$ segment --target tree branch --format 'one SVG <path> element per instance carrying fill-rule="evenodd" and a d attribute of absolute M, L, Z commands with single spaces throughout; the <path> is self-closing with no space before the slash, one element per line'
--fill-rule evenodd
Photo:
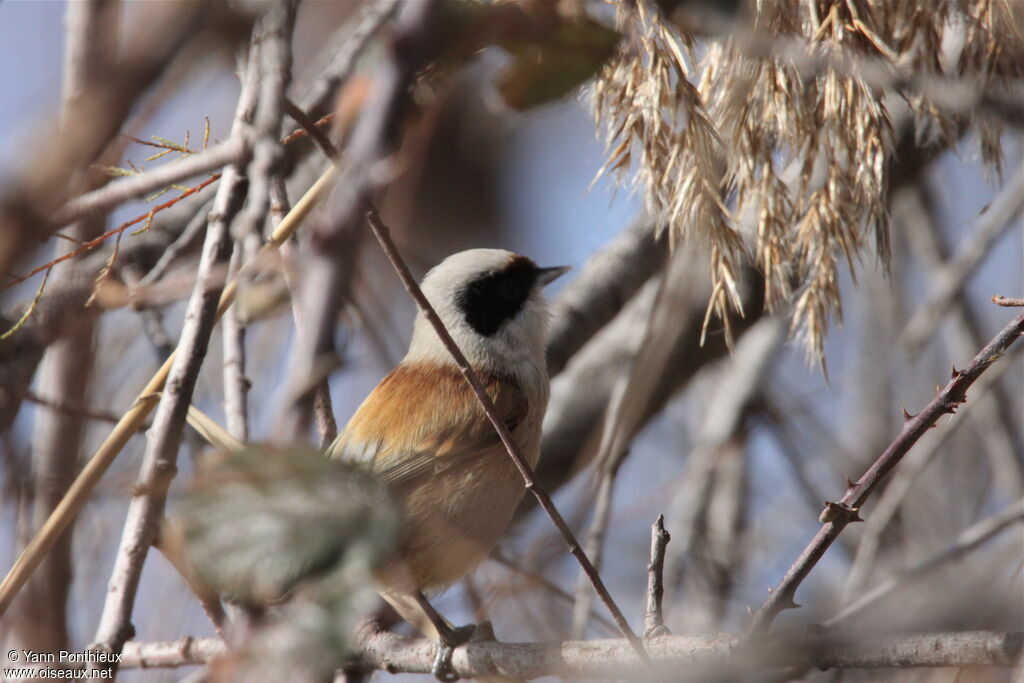
<path fill-rule="evenodd" d="M 1006 349 L 1024 334 L 1024 313 L 1010 323 L 978 353 L 963 371 L 954 371 L 952 379 L 917 416 L 907 415 L 902 431 L 856 483 L 851 485 L 838 503 L 827 503 L 821 518 L 823 526 L 793 564 L 754 617 L 748 633 L 755 634 L 767 629 L 775 618 L 783 609 L 796 607 L 794 597 L 796 590 L 835 540 L 849 523 L 860 520 L 859 510 L 874 490 L 925 432 L 943 415 L 955 413 L 958 406 L 966 401 L 966 391 L 988 367 L 1002 356 Z"/>
<path fill-rule="evenodd" d="M 137 198 L 169 186 L 191 177 L 212 171 L 229 164 L 245 164 L 250 153 L 248 141 L 241 137 L 232 135 L 228 140 L 207 150 L 190 156 L 177 162 L 165 164 L 154 170 L 119 180 L 67 202 L 53 217 L 54 230 L 80 219 L 101 214 L 128 200 Z"/>
<path fill-rule="evenodd" d="M 704 636 L 667 636 L 647 642 L 658 669 L 677 680 L 681 670 L 687 670 L 687 680 L 700 680 L 700 675 L 719 673 L 727 666 L 730 672 L 787 666 L 805 666 L 854 668 L 1012 666 L 1021 651 L 1022 633 L 974 632 L 919 634 L 849 642 L 815 638 L 767 643 L 755 649 L 742 649 L 741 637 L 723 633 Z M 633 653 L 624 640 L 591 640 L 537 643 L 472 642 L 455 649 L 453 659 L 455 673 L 466 678 L 497 676 L 524 679 L 551 676 L 566 678 L 646 678 L 638 674 Z M 394 673 L 430 673 L 436 653 L 436 642 L 421 638 L 405 638 L 387 632 L 363 633 L 359 639 L 357 659 L 361 665 Z M 121 664 L 125 668 L 168 668 L 209 663 L 227 651 L 220 639 L 187 637 L 176 641 L 126 644 Z"/>

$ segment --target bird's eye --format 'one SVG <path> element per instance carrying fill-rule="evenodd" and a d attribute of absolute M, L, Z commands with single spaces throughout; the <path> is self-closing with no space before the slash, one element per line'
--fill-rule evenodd
<path fill-rule="evenodd" d="M 498 293 L 501 298 L 507 300 L 514 300 L 518 298 L 519 292 L 516 283 L 508 280 L 505 280 L 499 283 Z"/>

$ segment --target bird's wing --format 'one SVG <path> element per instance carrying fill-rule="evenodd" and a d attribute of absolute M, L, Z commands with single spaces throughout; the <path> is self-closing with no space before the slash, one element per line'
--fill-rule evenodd
<path fill-rule="evenodd" d="M 454 366 L 403 363 L 386 376 L 360 407 L 344 431 L 327 450 L 329 456 L 368 465 L 387 484 L 398 486 L 476 455 L 498 444 L 500 439 L 479 404 L 472 390 Z M 526 396 L 514 381 L 482 373 L 481 378 L 502 419 L 512 432 L 526 416 L 529 408 Z"/>

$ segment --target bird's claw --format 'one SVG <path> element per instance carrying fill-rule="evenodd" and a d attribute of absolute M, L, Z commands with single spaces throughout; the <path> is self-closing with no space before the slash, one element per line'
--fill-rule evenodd
<path fill-rule="evenodd" d="M 443 683 L 453 683 L 461 678 L 454 670 L 452 660 L 454 649 L 470 640 L 474 634 L 475 626 L 471 624 L 450 630 L 448 633 L 441 634 L 441 642 L 431 671 L 435 678 Z"/>

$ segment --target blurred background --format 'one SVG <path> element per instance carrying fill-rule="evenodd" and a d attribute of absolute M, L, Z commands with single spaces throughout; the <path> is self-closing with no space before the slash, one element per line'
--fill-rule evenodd
<path fill-rule="evenodd" d="M 727 351 L 721 319 L 713 317 L 703 347 L 698 341 L 712 286 L 706 263 L 712 240 L 695 228 L 680 237 L 649 184 L 639 152 L 616 174 L 597 175 L 610 156 L 594 113 L 595 78 L 527 109 L 508 106 L 494 81 L 511 60 L 509 50 L 492 44 L 418 86 L 416 112 L 406 121 L 396 175 L 380 197 L 383 214 L 417 278 L 451 252 L 474 247 L 499 247 L 526 254 L 542 265 L 573 265 L 574 273 L 548 292 L 557 303 L 553 331 L 561 342 L 539 474 L 565 516 L 599 562 L 603 577 L 631 623 L 642 624 L 651 523 L 662 513 L 671 538 L 666 559 L 665 624 L 677 635 L 741 630 L 816 531 L 823 501 L 839 499 L 901 430 L 901 406 L 913 414 L 1017 312 L 991 304 L 991 296 L 1024 294 L 1023 188 L 1021 119 L 994 134 L 975 125 L 984 115 L 956 111 L 952 134 L 922 105 L 885 140 L 904 155 L 887 161 L 879 200 L 890 218 L 891 259 L 886 264 L 868 238 L 834 272 L 836 300 L 825 317 L 820 361 L 811 342 L 790 333 L 800 292 L 767 312 L 756 270 L 737 266 L 746 316 L 730 313 L 735 346 Z M 858 633 L 973 630 L 1020 631 L 1024 625 L 1024 509 L 1024 368 L 1018 345 L 981 377 L 964 407 L 925 435 L 862 511 L 867 522 L 849 527 L 795 596 L 803 609 L 784 612 L 777 623 L 797 629 L 822 621 Z M 124 235 L 98 307 L 74 316 L 115 247 L 111 241 L 55 267 L 32 316 L 0 344 L 2 391 L 0 567 L 8 569 L 84 460 L 90 456 L 165 357 L 179 335 L 202 239 L 178 239 L 214 194 L 212 187 L 156 215 L 147 234 Z M 527 501 L 493 558 L 434 602 L 456 624 L 490 618 L 500 641 L 616 636 L 601 605 L 579 581 L 579 570 L 547 518 Z M 142 432 L 128 441 L 55 552 L 1 620 L 0 635 L 12 647 L 81 649 L 93 641 L 146 441 Z M 62 135 L 90 136 L 89 108 L 67 109 L 69 6 L 60 2 L 0 2 L 0 183 L 7 203 L 49 164 Z M 235 59 L 263 2 L 218 8 L 217 28 L 173 47 L 166 68 L 138 91 L 117 129 L 139 141 L 172 141 L 198 152 L 208 121 L 210 145 L 229 139 L 239 88 Z M 340 367 L 329 376 L 334 415 L 341 426 L 406 349 L 415 309 L 374 241 L 364 239 L 351 295 L 336 327 Z M 295 327 L 286 304 L 257 312 L 245 327 L 250 441 L 271 441 L 288 400 L 284 393 Z M 334 55 L 366 20 L 368 2 L 304 2 L 298 6 L 290 96 L 307 107 Z M 158 553 L 149 553 L 132 613 L 135 641 L 214 635 L 214 628 L 178 572 Z M 173 189 L 157 198 L 123 201 L 79 237 L 28 240 L 4 275 L 17 276 L 180 193 Z M 224 425 L 224 339 L 216 328 L 192 403 Z M 173 162 L 180 153 L 147 160 L 160 150 L 115 135 L 98 165 L 145 171 Z M 124 49 L 160 20 L 150 3 L 106 3 Z M 169 247 L 176 251 L 162 278 L 172 284 L 150 304 L 125 306 L 113 284 L 131 285 L 152 270 Z M 293 203 L 325 166 L 307 139 L 287 148 L 288 188 Z M 170 514 L 208 445 L 188 427 L 167 503 Z M 40 287 L 42 273 L 1 291 L 4 329 L 12 328 Z M 684 35 L 702 69 L 722 34 L 702 33 L 669 11 L 665 22 Z M 371 41 L 339 96 L 344 104 L 386 56 L 378 41 Z M 877 587 L 938 556 L 936 567 L 900 583 L 896 591 L 862 602 Z M 606 307 L 591 327 L 573 328 L 572 307 Z M 125 680 L 173 680 L 183 675 L 173 670 L 122 671 Z M 844 672 L 843 678 L 910 680 L 906 671 Z M 333 91 L 308 112 L 316 119 L 336 108 Z M 612 7 L 588 8 L 606 26 L 617 26 Z M 724 134 L 725 159 L 747 149 Z M 920 680 L 952 680 L 952 672 L 923 671 Z M 793 673 L 812 681 L 839 678 L 832 672 Z M 866 234 L 869 220 L 854 213 L 844 218 Z M 801 156 L 778 145 L 775 163 Z"/>

